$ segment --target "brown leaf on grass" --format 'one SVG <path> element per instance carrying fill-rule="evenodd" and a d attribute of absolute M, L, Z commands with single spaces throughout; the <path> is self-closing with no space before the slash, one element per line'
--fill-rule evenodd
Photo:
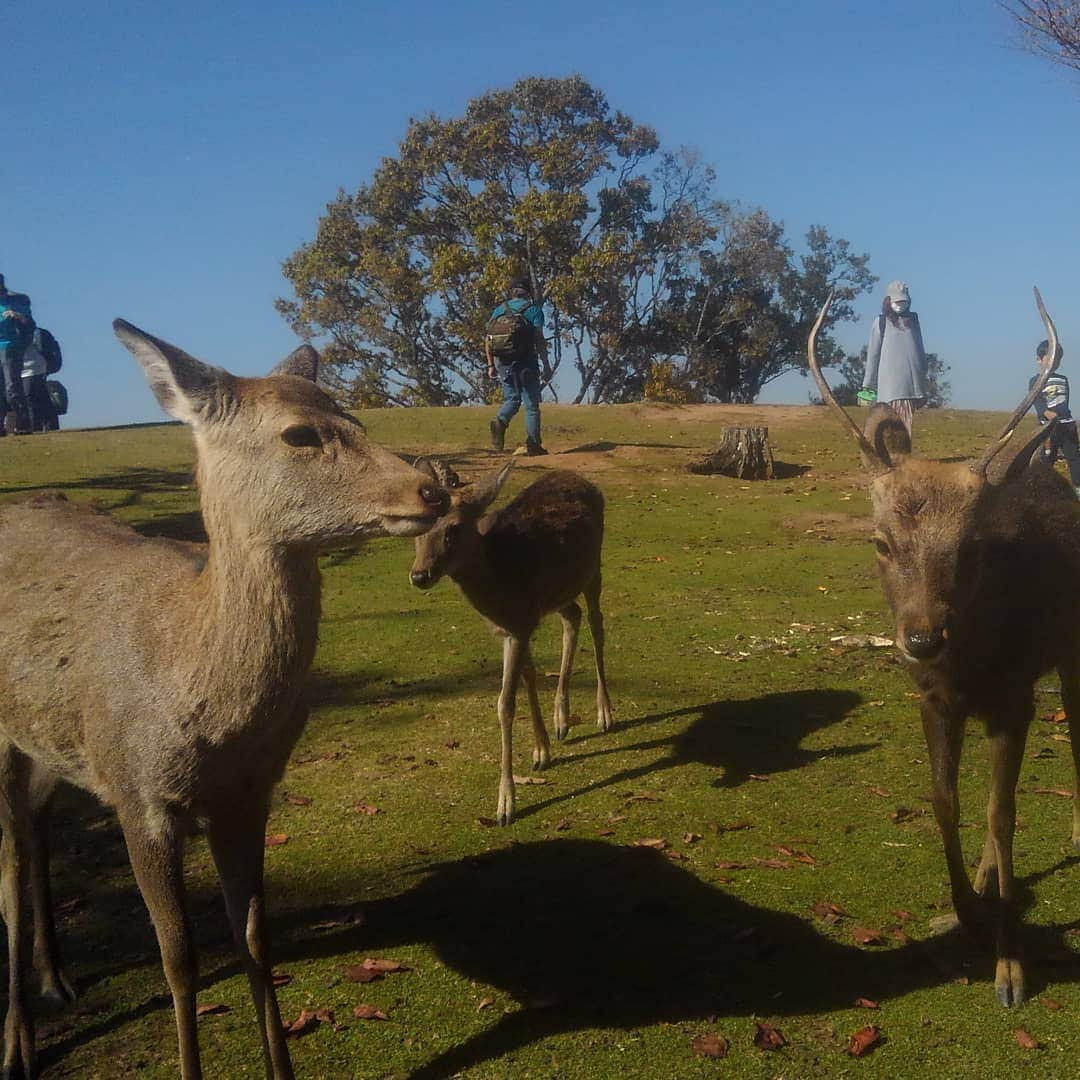
<path fill-rule="evenodd" d="M 347 926 L 359 926 L 363 925 L 365 921 L 365 917 L 361 911 L 347 911 L 312 925 L 314 929 L 328 929 Z"/>
<path fill-rule="evenodd" d="M 872 1050 L 881 1040 L 880 1031 L 873 1025 L 868 1025 L 853 1033 L 849 1038 L 846 1052 L 853 1057 L 862 1057 Z"/>
<path fill-rule="evenodd" d="M 882 934 L 880 930 L 863 927 L 857 927 L 852 929 L 851 933 L 855 942 L 861 945 L 880 944 L 882 941 Z"/>
<path fill-rule="evenodd" d="M 751 773 L 747 775 L 749 779 L 760 782 L 768 782 L 771 780 L 771 776 L 760 774 Z"/>
<path fill-rule="evenodd" d="M 364 984 L 372 982 L 382 977 L 382 973 L 366 967 L 362 964 L 350 965 L 344 969 L 344 976 L 351 981 Z"/>
<path fill-rule="evenodd" d="M 828 924 L 832 925 L 839 921 L 842 917 L 846 917 L 847 913 L 841 906 L 829 901 L 819 901 L 812 906 L 811 910 L 815 915 Z"/>
<path fill-rule="evenodd" d="M 1042 1049 L 1043 1044 L 1029 1033 L 1026 1029 L 1021 1028 L 1015 1030 L 1015 1037 L 1018 1044 L 1023 1048 L 1029 1050 L 1035 1050 Z"/>
<path fill-rule="evenodd" d="M 552 827 L 554 831 L 566 831 L 571 827 L 571 823 L 569 819 L 564 818 L 557 821 Z"/>
<path fill-rule="evenodd" d="M 303 1009 L 297 1019 L 283 1025 L 286 1038 L 297 1038 L 312 1030 L 321 1023 L 334 1024 L 333 1014 L 329 1009 L 321 1008 L 319 1009 Z"/>
<path fill-rule="evenodd" d="M 875 1010 L 879 1009 L 879 1004 L 873 1000 L 862 997 L 855 998 L 854 1005 L 857 1007 L 871 1010 Z"/>
<path fill-rule="evenodd" d="M 709 828 L 714 832 L 718 834 L 751 829 L 754 825 L 748 820 L 743 819 L 730 824 L 725 824 L 717 822 L 710 824 Z"/>
<path fill-rule="evenodd" d="M 477 822 L 481 827 L 488 828 L 496 827 L 497 823 L 494 819 L 487 817 L 478 817 Z"/>
<path fill-rule="evenodd" d="M 273 833 L 265 836 L 264 846 L 268 848 L 285 845 L 289 840 L 289 835 L 282 833 Z"/>
<path fill-rule="evenodd" d="M 1040 719 L 1046 722 L 1053 723 L 1063 723 L 1067 722 L 1067 715 L 1064 709 L 1059 709 L 1042 715 L 1041 714 Z"/>
<path fill-rule="evenodd" d="M 784 845 L 779 845 L 776 850 L 782 855 L 789 857 L 798 862 L 808 865 L 817 865 L 817 859 L 808 853 L 797 850 Z"/>
<path fill-rule="evenodd" d="M 1062 788 L 1033 788 L 1028 791 L 1034 794 L 1051 794 L 1070 799 L 1073 798 L 1073 791 Z"/>
<path fill-rule="evenodd" d="M 895 824 L 902 824 L 910 821 L 923 815 L 923 810 L 901 806 L 889 814 L 890 820 Z"/>
<path fill-rule="evenodd" d="M 909 921 L 912 917 L 911 912 L 904 909 L 894 909 L 889 913 L 902 922 Z"/>
<path fill-rule="evenodd" d="M 621 822 L 627 820 L 627 815 L 621 814 L 610 814 L 607 821 L 611 824 L 616 824 Z"/>
<path fill-rule="evenodd" d="M 293 978 L 291 974 L 281 971 L 274 971 L 271 975 L 272 984 L 274 988 L 280 988 L 290 984 Z"/>
<path fill-rule="evenodd" d="M 360 1004 L 354 1007 L 353 1014 L 357 1019 L 369 1019 L 374 1020 L 389 1021 L 389 1016 L 381 1010 L 369 1004 Z"/>
<path fill-rule="evenodd" d="M 688 832 L 684 834 L 683 839 L 684 843 L 689 844 L 694 844 L 702 839 L 702 835 L 692 832 Z"/>
<path fill-rule="evenodd" d="M 495 999 L 491 997 L 483 997 L 476 1006 L 476 1011 L 478 1012 L 490 1007 L 495 1003 Z"/>
<path fill-rule="evenodd" d="M 371 957 L 367 957 L 362 962 L 362 966 L 370 970 L 376 971 L 380 973 L 403 972 L 411 970 L 406 965 L 398 961 L 390 959 Z"/>
<path fill-rule="evenodd" d="M 721 870 L 741 870 L 747 868 L 746 864 L 730 861 L 721 860 L 714 863 L 714 868 Z"/>
<path fill-rule="evenodd" d="M 881 798 L 889 798 L 890 794 L 888 791 L 878 786 L 863 782 L 869 792 Z"/>
<path fill-rule="evenodd" d="M 783 870 L 787 870 L 791 868 L 791 864 L 785 860 L 768 858 L 761 858 L 754 856 L 752 861 L 757 865 L 768 869 Z"/>
<path fill-rule="evenodd" d="M 643 838 L 633 842 L 632 846 L 637 847 L 649 848 L 662 851 L 667 848 L 668 845 L 666 840 L 662 838 Z"/>
<path fill-rule="evenodd" d="M 697 1035 L 692 1041 L 692 1048 L 694 1052 L 701 1056 L 716 1059 L 722 1059 L 727 1056 L 729 1049 L 729 1044 L 727 1039 L 720 1035 L 712 1033 Z"/>
<path fill-rule="evenodd" d="M 82 906 L 84 901 L 79 897 L 73 897 L 53 906 L 53 913 L 56 918 L 64 918 L 70 915 L 76 910 Z"/>
<path fill-rule="evenodd" d="M 310 805 L 313 801 L 312 797 L 296 793 L 289 792 L 285 792 L 284 797 L 286 801 L 295 806 L 302 807 Z"/>
<path fill-rule="evenodd" d="M 353 805 L 353 812 L 363 815 L 373 816 L 380 813 L 380 809 L 372 805 L 363 802 L 359 802 Z"/>
<path fill-rule="evenodd" d="M 768 1023 L 756 1022 L 756 1032 L 753 1039 L 754 1045 L 760 1049 L 776 1051 L 786 1045 L 787 1041 L 779 1030 Z"/>
<path fill-rule="evenodd" d="M 686 861 L 687 857 L 684 852 L 674 849 L 665 851 L 666 857 L 674 861 Z"/>
<path fill-rule="evenodd" d="M 514 782 L 519 785 L 545 785 L 550 783 L 549 778 L 530 775 L 522 776 L 515 775 L 513 777 Z"/>
<path fill-rule="evenodd" d="M 615 835 L 615 829 L 606 828 L 598 831 L 598 835 L 602 837 L 606 837 Z"/>
<path fill-rule="evenodd" d="M 1060 1011 L 1063 1007 L 1062 1003 L 1050 997 L 1044 997 L 1040 999 L 1040 1004 L 1049 1011 Z"/>
<path fill-rule="evenodd" d="M 227 1013 L 231 1011 L 231 1007 L 223 1003 L 215 1003 L 213 1004 L 202 1004 L 196 1006 L 196 1016 L 199 1017 L 210 1015 L 217 1015 Z"/>

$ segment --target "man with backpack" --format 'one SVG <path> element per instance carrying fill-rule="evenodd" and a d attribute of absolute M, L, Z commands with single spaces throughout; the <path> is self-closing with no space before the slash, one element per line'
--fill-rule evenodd
<path fill-rule="evenodd" d="M 34 432 L 57 430 L 59 426 L 58 415 L 49 392 L 47 377 L 60 371 L 62 364 L 62 355 L 59 344 L 49 330 L 37 326 L 23 354 L 22 380 L 29 411 L 30 425 Z"/>
<path fill-rule="evenodd" d="M 534 303 L 528 280 L 517 279 L 511 282 L 508 298 L 494 309 L 487 325 L 485 342 L 488 376 L 501 382 L 504 401 L 490 427 L 493 449 L 504 450 L 505 433 L 510 421 L 524 403 L 526 428 L 526 455 L 537 456 L 548 454 L 541 444 L 540 421 L 540 363 L 543 362 L 545 382 L 551 379 L 543 330 L 544 318 L 541 305 Z"/>
<path fill-rule="evenodd" d="M 14 414 L 14 432 L 18 434 L 31 432 L 29 411 L 22 383 L 23 354 L 32 337 L 35 326 L 31 311 L 30 298 L 24 294 L 9 292 L 6 287 L 4 276 L 0 273 L 0 367 L 2 371 L 3 393 L 3 414 L 0 418 L 0 435 L 6 434 L 4 419 L 9 411 Z"/>

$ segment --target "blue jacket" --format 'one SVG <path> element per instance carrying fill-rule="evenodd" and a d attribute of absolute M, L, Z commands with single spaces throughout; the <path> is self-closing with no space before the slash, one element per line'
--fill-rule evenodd
<path fill-rule="evenodd" d="M 881 314 L 874 319 L 869 342 L 863 388 L 876 389 L 878 400 L 884 403 L 904 399 L 924 399 L 927 395 L 927 361 L 917 314 L 909 311 L 905 316 L 898 317 L 898 326 Z"/>
<path fill-rule="evenodd" d="M 24 344 L 30 340 L 35 325 L 32 317 L 30 299 L 24 294 L 9 292 L 0 295 L 0 345 Z M 6 312 L 13 312 L 22 318 L 6 316 Z"/>

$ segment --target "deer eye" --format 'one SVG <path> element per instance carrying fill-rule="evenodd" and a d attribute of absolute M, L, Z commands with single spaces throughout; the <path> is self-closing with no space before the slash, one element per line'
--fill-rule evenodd
<path fill-rule="evenodd" d="M 892 556 L 892 551 L 887 541 L 880 537 L 874 537 L 872 541 L 879 556 L 889 560 Z"/>
<path fill-rule="evenodd" d="M 292 425 L 281 431 L 281 439 L 288 445 L 294 447 L 310 447 L 321 449 L 323 445 L 321 437 L 314 427 L 307 425 Z"/>

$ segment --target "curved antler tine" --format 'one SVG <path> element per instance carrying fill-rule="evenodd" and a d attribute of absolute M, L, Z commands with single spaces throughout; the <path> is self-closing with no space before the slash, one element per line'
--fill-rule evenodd
<path fill-rule="evenodd" d="M 1053 322 L 1046 309 L 1038 288 L 1034 287 L 1035 300 L 1047 333 L 1048 347 L 1036 379 L 1020 404 L 1014 411 L 994 442 L 970 467 L 977 475 L 985 477 L 990 463 L 993 459 L 1007 444 L 1018 424 L 1034 403 L 1035 399 L 1044 389 L 1047 381 L 1054 368 L 1058 344 L 1057 332 Z"/>
<path fill-rule="evenodd" d="M 444 488 L 451 489 L 461 487 L 459 475 L 445 462 L 435 458 L 432 463 L 437 479 Z"/>
<path fill-rule="evenodd" d="M 834 297 L 835 290 L 831 290 L 820 311 L 809 336 L 807 350 L 809 368 L 825 403 L 836 413 L 843 426 L 848 427 L 859 446 L 867 466 L 874 475 L 888 471 L 889 466 L 878 454 L 863 432 L 835 398 L 822 373 L 816 355 L 816 339 L 820 329 L 824 322 Z"/>

